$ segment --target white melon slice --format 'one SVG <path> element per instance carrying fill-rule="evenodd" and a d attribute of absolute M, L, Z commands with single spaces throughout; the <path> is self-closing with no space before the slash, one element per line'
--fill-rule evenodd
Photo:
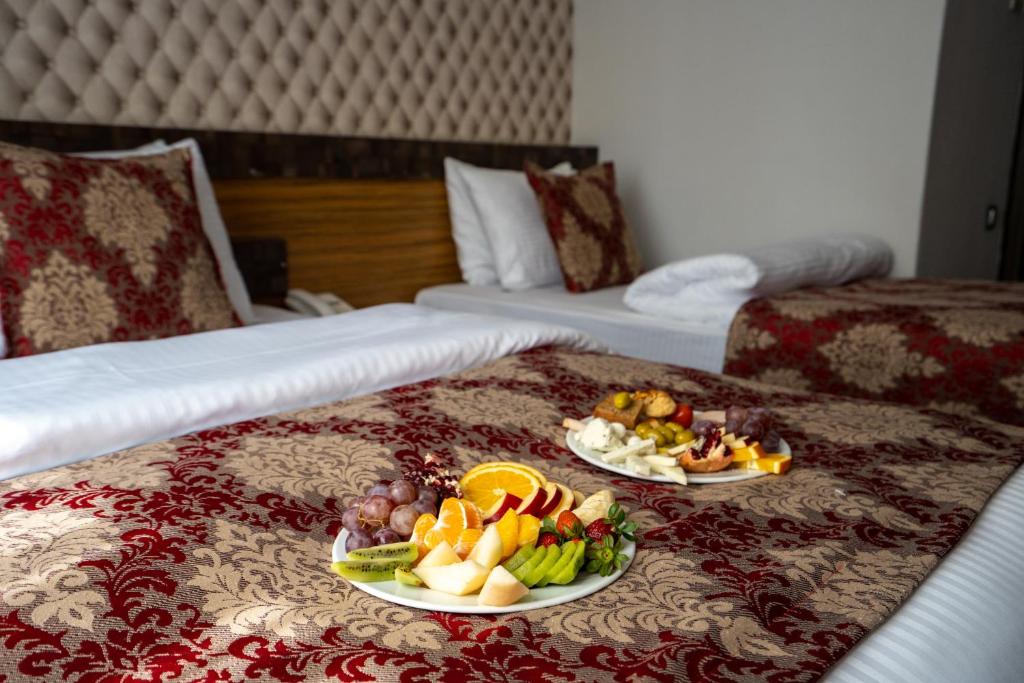
<path fill-rule="evenodd" d="M 442 541 L 424 556 L 417 566 L 421 568 L 425 568 L 450 565 L 461 562 L 461 559 L 447 541 Z"/>
<path fill-rule="evenodd" d="M 429 588 L 454 595 L 466 595 L 477 591 L 485 582 L 489 573 L 488 569 L 471 560 L 467 560 L 454 564 L 441 566 L 427 567 L 418 566 L 412 570 Z"/>
<path fill-rule="evenodd" d="M 492 524 L 485 529 L 482 535 L 468 555 L 467 559 L 474 561 L 485 568 L 489 570 L 499 563 L 503 554 L 503 544 L 500 534 L 496 525 Z"/>
<path fill-rule="evenodd" d="M 529 592 L 528 588 L 503 567 L 499 565 L 492 569 L 485 582 L 478 598 L 478 603 L 482 605 L 502 607 L 515 603 Z"/>

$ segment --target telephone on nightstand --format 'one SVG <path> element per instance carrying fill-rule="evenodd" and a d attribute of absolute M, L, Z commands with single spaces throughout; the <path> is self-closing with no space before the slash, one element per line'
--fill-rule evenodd
<path fill-rule="evenodd" d="M 311 316 L 328 316 L 355 310 L 352 306 L 342 299 L 329 292 L 314 294 L 302 289 L 290 289 L 285 299 L 285 305 L 291 310 Z"/>

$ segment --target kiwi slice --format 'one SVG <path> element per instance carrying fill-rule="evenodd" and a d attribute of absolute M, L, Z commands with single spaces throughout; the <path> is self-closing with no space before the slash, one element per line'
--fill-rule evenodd
<path fill-rule="evenodd" d="M 572 559 L 551 577 L 550 583 L 558 585 L 564 585 L 573 581 L 576 577 L 585 560 L 586 544 L 582 542 L 574 544 L 575 547 L 568 552 L 572 553 Z"/>
<path fill-rule="evenodd" d="M 516 579 L 525 584 L 524 578 L 535 568 L 540 565 L 548 554 L 551 548 L 556 548 L 557 546 L 552 545 L 539 548 L 525 563 L 512 572 Z"/>
<path fill-rule="evenodd" d="M 375 582 L 395 579 L 395 571 L 399 568 L 410 569 L 410 563 L 402 560 L 347 560 L 333 563 L 330 568 L 348 581 L 369 582 Z"/>
<path fill-rule="evenodd" d="M 503 564 L 503 567 L 510 572 L 513 572 L 528 561 L 537 551 L 537 547 L 529 545 L 525 545 L 519 548 L 515 554 Z"/>
<path fill-rule="evenodd" d="M 553 578 L 559 575 L 564 568 L 570 565 L 574 562 L 576 549 L 575 548 L 576 543 L 570 542 L 562 545 L 560 558 L 556 564 L 549 569 L 541 579 L 534 584 L 534 587 L 543 587 L 552 582 Z"/>
<path fill-rule="evenodd" d="M 400 566 L 395 569 L 394 573 L 394 577 L 399 583 L 411 586 L 420 587 L 424 585 L 422 581 L 411 571 L 407 567 Z"/>
<path fill-rule="evenodd" d="M 408 563 L 414 562 L 418 557 L 418 549 L 417 544 L 410 542 L 399 542 L 372 547 L 353 550 L 347 553 L 347 559 L 363 561 L 368 560 L 396 560 Z"/>
<path fill-rule="evenodd" d="M 528 587 L 532 587 L 545 576 L 546 573 L 557 563 L 561 556 L 561 552 L 559 546 L 551 544 L 543 562 L 528 573 L 522 583 Z"/>

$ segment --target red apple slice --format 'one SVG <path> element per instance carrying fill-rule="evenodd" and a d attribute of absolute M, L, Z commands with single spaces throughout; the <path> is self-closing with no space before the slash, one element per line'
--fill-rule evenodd
<path fill-rule="evenodd" d="M 540 510 L 545 504 L 547 496 L 544 488 L 538 488 L 525 498 L 516 510 L 517 515 L 529 514 L 541 519 Z"/>
<path fill-rule="evenodd" d="M 484 523 L 492 523 L 498 521 L 504 514 L 509 509 L 517 510 L 524 500 L 511 493 L 506 492 L 504 496 L 494 505 L 490 509 L 483 513 Z"/>
<path fill-rule="evenodd" d="M 574 506 L 575 500 L 571 489 L 568 487 L 561 484 L 556 484 L 561 491 L 561 498 L 560 502 L 550 514 L 553 518 L 557 520 L 558 515 L 565 510 L 571 510 Z"/>
<path fill-rule="evenodd" d="M 545 488 L 546 500 L 543 506 L 535 516 L 539 519 L 549 516 L 551 512 L 557 508 L 562 501 L 563 493 L 559 485 L 553 482 L 548 482 Z"/>

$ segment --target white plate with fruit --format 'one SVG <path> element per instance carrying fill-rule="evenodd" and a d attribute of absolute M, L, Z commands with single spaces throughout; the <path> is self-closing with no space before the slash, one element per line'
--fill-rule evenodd
<path fill-rule="evenodd" d="M 634 524 L 628 520 L 607 489 L 580 500 L 570 488 L 548 482 L 536 469 L 513 462 L 486 463 L 472 469 L 459 481 L 464 498 L 446 497 L 444 491 L 455 491 L 451 475 L 428 461 L 434 473 L 418 481 L 379 484 L 346 511 L 345 525 L 332 546 L 332 569 L 360 590 L 396 604 L 426 610 L 475 614 L 519 612 L 565 603 L 599 591 L 621 577 L 635 557 Z M 416 504 L 417 518 L 410 526 L 404 506 Z M 441 490 L 442 504 L 432 514 L 433 491 Z M 557 512 L 555 517 L 537 517 L 526 510 Z"/>
<path fill-rule="evenodd" d="M 788 444 L 772 431 L 771 414 L 763 408 L 730 407 L 727 411 L 694 412 L 689 406 L 675 403 L 664 391 L 635 392 L 633 396 L 656 397 L 661 403 L 651 407 L 656 417 L 645 414 L 646 407 L 642 399 L 633 400 L 626 391 L 607 397 L 595 410 L 595 416 L 579 420 L 565 419 L 567 447 L 584 461 L 611 472 L 648 481 L 683 484 L 694 483 L 704 484 L 737 482 L 786 472 L 791 464 L 792 452 Z M 770 454 L 757 440 L 771 441 Z M 630 413 L 623 406 L 634 409 Z"/>

